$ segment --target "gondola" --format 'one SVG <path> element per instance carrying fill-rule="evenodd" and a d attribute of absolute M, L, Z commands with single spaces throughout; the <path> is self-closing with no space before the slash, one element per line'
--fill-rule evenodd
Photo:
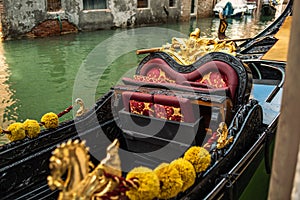
<path fill-rule="evenodd" d="M 80 141 L 85 141 L 90 151 L 86 151 L 84 165 L 87 171 L 89 163 L 93 163 L 90 172 L 97 169 L 106 177 L 102 180 L 119 181 L 126 190 L 141 186 L 136 179 L 128 180 L 123 178 L 130 174 L 130 170 L 138 166 L 142 166 L 148 169 L 155 169 L 163 163 L 171 163 L 178 158 L 182 158 L 191 147 L 201 147 L 205 155 L 209 157 L 204 170 L 201 166 L 195 174 L 193 185 L 188 188 L 161 198 L 184 199 L 237 199 L 246 186 L 262 158 L 264 153 L 268 154 L 269 139 L 273 137 L 276 131 L 280 110 L 280 102 L 282 87 L 284 80 L 285 62 L 275 62 L 267 60 L 255 59 L 265 54 L 264 50 L 252 55 L 249 51 L 267 40 L 277 32 L 286 17 L 291 15 L 292 1 L 290 1 L 282 16 L 259 35 L 241 44 L 238 48 L 236 56 L 221 52 L 213 52 L 203 55 L 194 63 L 185 65 L 181 64 L 169 54 L 165 52 L 152 52 L 140 62 L 134 77 L 125 77 L 122 84 L 114 86 L 111 90 L 97 101 L 93 108 L 75 119 L 61 123 L 57 128 L 44 130 L 37 138 L 16 141 L 0 147 L 0 194 L 2 199 L 68 199 L 66 189 L 72 186 L 58 186 L 61 180 L 73 180 L 74 172 L 57 178 L 54 171 L 58 168 L 54 162 L 60 163 L 65 159 L 57 154 L 68 151 L 61 150 L 67 146 L 70 150 L 75 146 L 84 146 Z M 116 164 L 123 172 L 122 174 L 109 169 L 103 174 L 106 154 L 116 156 L 121 162 Z M 102 194 L 104 199 L 114 195 L 124 195 L 124 189 L 118 193 L 114 191 Z M 216 80 L 221 86 L 216 87 L 206 83 L 210 79 Z M 80 185 L 84 188 L 91 188 L 95 185 Z M 86 173 L 86 178 L 92 177 L 96 174 Z M 116 146 L 120 146 L 118 152 L 114 151 Z M 155 77 L 157 73 L 164 76 Z M 84 193 L 90 197 L 94 194 Z M 164 170 L 164 165 L 159 168 Z"/>

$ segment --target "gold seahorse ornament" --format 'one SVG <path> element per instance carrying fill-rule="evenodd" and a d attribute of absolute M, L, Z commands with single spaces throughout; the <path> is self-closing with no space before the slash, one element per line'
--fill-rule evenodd
<path fill-rule="evenodd" d="M 79 142 L 79 140 L 72 141 L 70 139 L 67 143 L 63 143 L 54 150 L 49 165 L 51 172 L 50 176 L 48 176 L 48 184 L 51 190 L 57 189 L 60 190 L 58 198 L 60 200 L 78 200 L 76 199 L 84 200 L 117 199 L 121 199 L 125 194 L 127 188 L 136 187 L 135 182 L 122 179 L 121 174 L 121 165 L 118 152 L 119 144 L 118 140 L 115 140 L 107 149 L 107 154 L 106 158 L 102 160 L 96 168 L 89 160 L 88 148 L 85 147 L 85 142 Z M 66 177 L 63 181 L 64 174 Z"/>

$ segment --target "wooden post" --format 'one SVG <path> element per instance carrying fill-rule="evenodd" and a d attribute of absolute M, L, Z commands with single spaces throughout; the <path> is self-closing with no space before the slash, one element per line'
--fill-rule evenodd
<path fill-rule="evenodd" d="M 298 175 L 295 172 L 299 147 L 300 131 L 300 97 L 299 93 L 300 83 L 299 79 L 300 75 L 299 65 L 300 61 L 300 53 L 299 49 L 300 39 L 300 1 L 294 0 L 293 8 L 294 8 L 292 23 L 287 66 L 286 69 L 286 81 L 284 86 L 281 111 L 278 130 L 276 136 L 273 164 L 270 184 L 269 195 L 268 199 L 273 200 L 291 199 L 294 177 Z"/>

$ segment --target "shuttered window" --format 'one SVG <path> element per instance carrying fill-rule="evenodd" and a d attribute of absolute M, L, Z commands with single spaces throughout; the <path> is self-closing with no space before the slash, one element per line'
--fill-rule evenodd
<path fill-rule="evenodd" d="M 61 8 L 61 0 L 47 0 L 47 10 L 48 12 L 52 12 L 59 11 Z"/>
<path fill-rule="evenodd" d="M 83 9 L 86 10 L 101 9 L 107 9 L 107 4 L 106 0 L 83 0 Z"/>
<path fill-rule="evenodd" d="M 169 7 L 175 7 L 175 0 L 169 0 Z"/>
<path fill-rule="evenodd" d="M 137 8 L 148 8 L 148 0 L 137 0 Z"/>

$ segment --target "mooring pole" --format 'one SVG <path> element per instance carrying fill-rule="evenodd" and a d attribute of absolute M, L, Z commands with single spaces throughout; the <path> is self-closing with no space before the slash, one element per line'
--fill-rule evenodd
<path fill-rule="evenodd" d="M 300 97 L 299 93 L 300 83 L 299 79 L 300 75 L 299 65 L 300 61 L 300 53 L 299 49 L 300 39 L 300 1 L 294 0 L 293 10 L 293 14 L 290 38 L 286 71 L 286 81 L 284 86 L 281 110 L 281 115 L 279 121 L 279 126 L 276 135 L 273 163 L 270 184 L 269 195 L 268 199 L 273 200 L 291 199 L 293 186 L 295 177 L 300 175 L 300 171 L 295 172 L 299 148 L 300 132 Z M 295 185 L 296 187 L 300 187 L 300 185 Z"/>

